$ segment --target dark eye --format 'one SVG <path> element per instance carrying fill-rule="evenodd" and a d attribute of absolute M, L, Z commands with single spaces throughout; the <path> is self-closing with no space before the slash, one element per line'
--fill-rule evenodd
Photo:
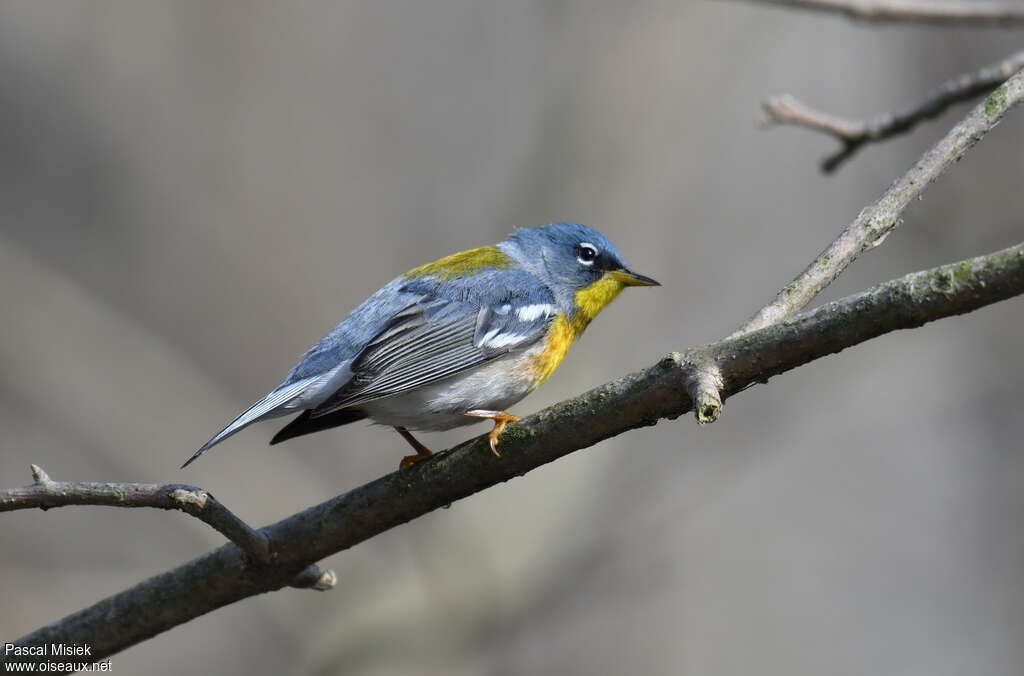
<path fill-rule="evenodd" d="M 589 243 L 581 243 L 577 248 L 577 258 L 580 263 L 584 265 L 592 265 L 599 255 L 596 247 Z"/>

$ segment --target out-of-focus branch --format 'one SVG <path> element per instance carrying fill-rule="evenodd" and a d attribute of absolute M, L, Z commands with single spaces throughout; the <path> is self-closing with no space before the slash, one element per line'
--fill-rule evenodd
<path fill-rule="evenodd" d="M 842 148 L 822 161 L 821 168 L 826 174 L 834 171 L 866 144 L 882 141 L 908 132 L 921 122 L 937 117 L 952 105 L 970 100 L 989 92 L 1024 67 L 1024 52 L 1018 52 L 999 62 L 972 73 L 962 75 L 944 83 L 918 104 L 895 113 L 883 113 L 865 121 L 842 118 L 816 110 L 788 95 L 773 97 L 763 104 L 766 124 L 787 124 L 808 128 L 833 136 L 842 143 Z"/>
<path fill-rule="evenodd" d="M 250 527 L 208 492 L 192 486 L 177 484 L 161 485 L 157 484 L 55 481 L 38 465 L 32 464 L 33 483 L 19 488 L 0 490 L 0 512 L 38 508 L 44 510 L 56 507 L 76 505 L 92 505 L 126 507 L 143 507 L 182 511 L 206 523 L 222 534 L 258 564 L 269 565 L 273 559 L 270 542 L 265 534 Z M 291 582 L 291 586 L 323 590 L 333 587 L 334 573 L 311 565 Z"/>
<path fill-rule="evenodd" d="M 797 277 L 780 291 L 772 302 L 766 305 L 729 337 L 734 337 L 769 326 L 791 316 L 804 307 L 863 252 L 880 244 L 888 234 L 898 226 L 903 212 L 930 184 L 956 162 L 1002 119 L 1005 114 L 1024 99 L 1024 71 L 1019 71 L 972 110 L 961 122 L 956 125 L 907 172 L 892 184 L 876 202 L 860 212 L 856 219 Z"/>
<path fill-rule="evenodd" d="M 632 429 L 675 418 L 693 408 L 686 387 L 693 374 L 684 355 L 672 354 L 651 366 L 539 412 L 506 429 L 500 459 L 493 456 L 483 436 L 440 453 L 406 471 L 393 473 L 265 528 L 262 532 L 274 543 L 275 558 L 271 566 L 252 565 L 238 547 L 230 543 L 192 562 L 150 579 L 19 639 L 17 645 L 60 643 L 89 644 L 95 661 L 186 621 L 238 600 L 286 586 L 309 564 L 457 500 L 516 477 L 570 453 Z M 935 319 L 968 312 L 1024 292 L 1024 243 L 996 253 L 913 274 L 807 312 L 785 322 L 696 349 L 721 375 L 723 396 L 734 394 L 783 372 L 889 332 L 916 327 Z"/>
<path fill-rule="evenodd" d="M 843 14 L 852 19 L 868 22 L 910 22 L 952 25 L 998 26 L 1012 26 L 1024 24 L 1024 6 L 1020 2 L 988 0 L 972 0 L 968 1 L 954 0 L 750 0 L 759 3 L 799 9 L 806 9 Z"/>

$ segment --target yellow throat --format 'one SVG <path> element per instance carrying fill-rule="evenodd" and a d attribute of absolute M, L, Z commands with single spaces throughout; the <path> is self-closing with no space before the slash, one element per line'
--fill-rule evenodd
<path fill-rule="evenodd" d="M 536 387 L 546 381 L 558 367 L 568 352 L 573 343 L 595 317 L 610 303 L 616 298 L 626 285 L 622 281 L 606 273 L 601 279 L 575 293 L 575 312 L 570 319 L 561 313 L 556 317 L 546 337 L 547 345 L 538 358 L 536 364 Z"/>

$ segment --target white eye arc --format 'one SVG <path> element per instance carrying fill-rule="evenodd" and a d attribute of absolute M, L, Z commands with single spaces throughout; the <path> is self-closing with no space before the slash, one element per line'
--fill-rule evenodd
<path fill-rule="evenodd" d="M 577 248 L 577 259 L 580 264 L 588 266 L 593 265 L 599 254 L 597 248 L 592 244 L 588 242 L 581 242 Z"/>

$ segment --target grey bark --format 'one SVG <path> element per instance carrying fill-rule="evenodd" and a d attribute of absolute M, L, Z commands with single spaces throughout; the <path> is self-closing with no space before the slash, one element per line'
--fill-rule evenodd
<path fill-rule="evenodd" d="M 820 167 L 824 173 L 832 173 L 866 144 L 884 141 L 895 136 L 909 132 L 921 122 L 938 117 L 952 105 L 971 100 L 989 92 L 1005 81 L 1024 66 L 1024 52 L 1018 52 L 1006 58 L 972 73 L 963 74 L 944 83 L 934 90 L 922 102 L 895 113 L 884 113 L 867 120 L 851 120 L 819 111 L 788 95 L 773 97 L 763 104 L 767 123 L 795 125 L 819 131 L 834 137 L 842 143 L 841 149 L 823 160 Z"/>
<path fill-rule="evenodd" d="M 156 484 L 54 481 L 38 465 L 32 465 L 33 484 L 18 488 L 0 490 L 0 512 L 34 508 L 45 510 L 68 505 L 101 505 L 125 507 L 147 507 L 185 512 L 208 524 L 236 544 L 257 562 L 269 562 L 269 543 L 262 533 L 251 528 L 224 506 L 211 494 L 196 487 L 178 484 L 160 485 Z"/>
<path fill-rule="evenodd" d="M 236 545 L 255 562 L 266 565 L 272 561 L 269 541 L 263 533 L 250 527 L 208 492 L 197 487 L 179 484 L 159 485 L 155 484 L 97 482 L 74 482 L 54 481 L 39 465 L 31 465 L 33 483 L 19 488 L 0 490 L 0 512 L 37 508 L 45 511 L 56 507 L 76 505 L 111 506 L 133 508 L 143 507 L 182 511 L 208 524 Z M 334 586 L 335 574 L 312 565 L 302 571 L 289 585 L 294 587 L 327 590 Z"/>

